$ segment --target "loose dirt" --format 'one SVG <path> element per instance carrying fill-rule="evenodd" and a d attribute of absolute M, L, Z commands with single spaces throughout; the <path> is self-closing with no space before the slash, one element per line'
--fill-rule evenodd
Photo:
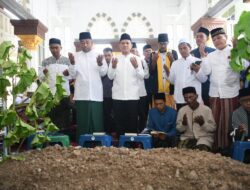
<path fill-rule="evenodd" d="M 52 147 L 48 147 L 42 150 L 33 150 L 20 154 L 26 159 L 22 161 L 8 160 L 0 164 L 0 190 L 7 190 L 86 190 L 138 190 L 220 190 L 250 190 L 250 166 L 219 155 L 200 151 L 175 149 L 163 149 L 163 148 L 147 150 L 137 149 L 96 147 L 92 149 L 86 148 L 64 148 L 56 145 Z"/>

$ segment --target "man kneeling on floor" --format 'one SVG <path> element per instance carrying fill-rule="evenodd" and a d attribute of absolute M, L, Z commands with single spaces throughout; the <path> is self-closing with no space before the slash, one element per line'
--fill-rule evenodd
<path fill-rule="evenodd" d="M 210 108 L 202 104 L 197 101 L 198 96 L 194 87 L 187 87 L 183 89 L 183 93 L 184 99 L 187 105 L 181 108 L 178 113 L 177 120 L 176 129 L 181 133 L 180 140 L 178 147 L 181 148 L 187 148 L 203 150 L 208 151 L 212 151 L 212 146 L 214 142 L 214 132 L 216 129 L 216 124 L 214 119 Z"/>
<path fill-rule="evenodd" d="M 147 125 L 145 129 L 144 129 L 142 133 L 149 133 L 152 135 L 153 139 L 153 147 L 173 147 L 175 143 L 176 129 L 176 122 L 177 112 L 173 109 L 167 106 L 165 106 L 165 94 L 163 93 L 158 93 L 154 95 L 154 98 L 155 108 L 153 108 L 149 111 Z"/>

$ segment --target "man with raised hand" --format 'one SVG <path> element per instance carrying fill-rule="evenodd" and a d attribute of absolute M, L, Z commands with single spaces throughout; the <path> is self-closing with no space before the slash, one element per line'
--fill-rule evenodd
<path fill-rule="evenodd" d="M 166 97 L 166 105 L 171 107 L 174 108 L 176 107 L 173 96 L 174 92 L 173 91 L 173 87 L 170 83 L 168 79 L 168 71 L 169 71 L 173 61 L 178 59 L 177 53 L 175 50 L 171 50 L 167 48 L 169 40 L 168 39 L 168 34 L 166 33 L 162 33 L 158 35 L 158 52 L 153 52 L 152 55 L 152 63 L 150 69 L 150 75 L 154 75 L 154 93 L 165 93 Z"/>
<path fill-rule="evenodd" d="M 61 45 L 61 40 L 56 38 L 51 38 L 49 41 L 49 48 L 52 55 L 52 56 L 49 57 L 42 61 L 42 67 L 39 71 L 39 79 L 42 81 L 46 81 L 48 84 L 53 94 L 55 94 L 56 90 L 56 76 L 59 75 L 63 76 L 63 78 L 64 82 L 62 83 L 63 87 L 66 91 L 67 97 L 63 98 L 59 104 L 53 108 L 49 114 L 50 117 L 53 123 L 60 129 L 70 127 L 70 112 L 69 97 L 70 93 L 69 86 L 69 72 L 68 72 L 70 64 L 70 60 L 66 57 L 61 55 L 62 46 Z"/>
<path fill-rule="evenodd" d="M 131 38 L 129 34 L 123 33 L 120 38 L 119 47 L 121 51 L 121 55 L 116 58 L 112 58 L 112 64 L 109 65 L 108 76 L 113 81 L 112 94 L 114 113 L 117 131 L 118 135 L 126 133 L 137 133 L 138 129 L 138 105 L 140 97 L 139 96 L 139 81 L 144 78 L 144 73 L 141 62 L 141 59 L 137 56 L 130 53 L 132 46 Z"/>
<path fill-rule="evenodd" d="M 103 88 L 102 84 L 101 77 L 106 75 L 108 69 L 107 65 L 103 60 L 103 56 L 98 54 L 93 48 L 93 43 L 91 35 L 89 32 L 83 32 L 79 34 L 79 38 L 82 50 L 76 53 L 75 56 L 69 54 L 72 66 L 70 68 L 71 75 L 75 77 L 75 84 L 74 99 L 76 104 L 77 118 L 77 141 L 80 135 L 85 134 L 91 134 L 94 132 L 103 132 Z"/>
<path fill-rule="evenodd" d="M 195 36 L 196 42 L 196 43 L 198 47 L 190 52 L 194 57 L 201 58 L 201 53 L 199 52 L 204 52 L 207 54 L 211 53 L 211 52 L 215 51 L 215 49 L 207 46 L 206 44 L 209 38 L 209 31 L 207 28 L 201 27 L 200 27 L 197 32 Z M 209 88 L 210 82 L 208 77 L 208 80 L 204 83 L 202 83 L 202 99 L 205 105 L 209 106 Z"/>
<path fill-rule="evenodd" d="M 216 129 L 216 124 L 210 108 L 202 104 L 197 101 L 198 95 L 194 87 L 187 87 L 182 89 L 183 95 L 187 105 L 181 108 L 178 113 L 176 124 L 176 128 L 180 133 L 180 141 L 178 145 L 179 148 L 184 148 L 197 149 L 207 151 L 211 151 L 214 141 L 214 133 Z"/>

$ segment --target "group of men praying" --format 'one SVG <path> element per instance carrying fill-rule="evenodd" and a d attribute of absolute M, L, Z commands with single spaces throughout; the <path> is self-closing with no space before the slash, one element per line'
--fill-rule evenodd
<path fill-rule="evenodd" d="M 168 33 L 162 33 L 158 35 L 158 49 L 153 49 L 149 43 L 143 47 L 143 56 L 139 55 L 137 47 L 128 33 L 124 33 L 120 36 L 119 45 L 120 52 L 113 55 L 113 49 L 106 47 L 101 54 L 95 50 L 90 32 L 80 32 L 79 37 L 81 51 L 74 53 L 69 53 L 67 58 L 61 55 L 61 40 L 54 38 L 49 39 L 49 46 L 52 56 L 44 60 L 39 75 L 42 81 L 47 75 L 50 89 L 55 93 L 56 78 L 58 74 L 64 76 L 64 87 L 68 95 L 50 113 L 53 122 L 60 128 L 69 127 L 70 101 L 74 104 L 76 111 L 76 141 L 83 134 L 91 134 L 95 132 L 104 132 L 116 138 L 126 133 L 132 133 L 151 134 L 153 138 L 153 146 L 158 147 L 170 147 L 177 146 L 181 148 L 189 148 L 210 151 L 220 151 L 230 146 L 230 140 L 229 133 L 235 129 L 238 138 L 243 139 L 250 137 L 250 91 L 249 84 L 241 84 L 243 76 L 232 70 L 229 63 L 231 47 L 227 42 L 227 36 L 223 28 L 216 28 L 210 31 L 202 26 L 197 32 L 195 36 L 197 48 L 193 50 L 187 39 L 181 39 L 178 44 L 179 58 L 176 50 L 168 49 Z M 206 44 L 211 35 L 215 49 L 207 46 Z M 249 70 L 249 60 L 245 60 L 245 68 Z M 70 83 L 73 84 L 74 90 L 70 90 Z"/>

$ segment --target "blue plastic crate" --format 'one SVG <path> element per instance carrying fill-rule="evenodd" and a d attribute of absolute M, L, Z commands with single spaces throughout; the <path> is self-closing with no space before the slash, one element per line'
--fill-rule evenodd
<path fill-rule="evenodd" d="M 101 143 L 101 147 L 102 146 L 110 147 L 112 142 L 112 137 L 108 135 L 98 135 L 88 134 L 84 134 L 86 135 L 81 135 L 79 139 L 79 145 L 83 147 L 88 147 L 87 144 L 87 142 L 92 142 L 99 143 L 97 142 Z"/>
<path fill-rule="evenodd" d="M 125 135 L 121 135 L 119 141 L 119 147 L 124 147 L 127 141 L 128 142 L 135 142 L 142 143 L 144 149 L 151 149 L 152 147 L 152 136 L 150 135 L 145 135 L 133 136 Z"/>
<path fill-rule="evenodd" d="M 245 153 L 246 150 L 250 150 L 250 142 L 246 141 L 235 141 L 233 145 L 233 157 L 231 157 L 235 160 L 241 161 L 242 162 L 244 161 Z"/>

